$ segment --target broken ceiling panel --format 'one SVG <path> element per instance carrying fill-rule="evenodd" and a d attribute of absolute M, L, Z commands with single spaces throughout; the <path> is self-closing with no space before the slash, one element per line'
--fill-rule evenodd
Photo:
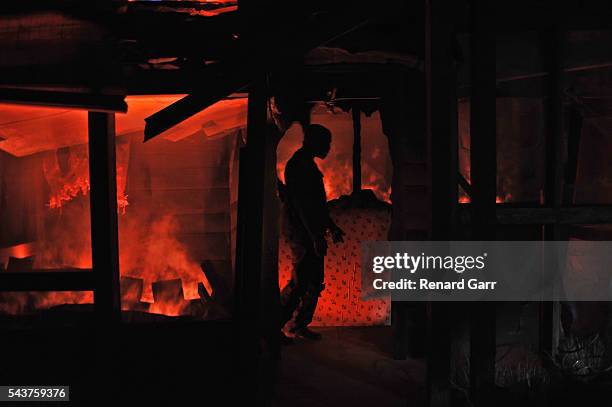
<path fill-rule="evenodd" d="M 87 111 L 5 104 L 0 104 L 0 148 L 10 154 L 19 157 L 87 142 Z M 176 141 L 199 132 L 209 138 L 245 126 L 246 120 L 247 98 L 235 98 L 221 101 L 165 132 L 160 136 L 169 140 Z M 120 136 L 136 133 L 144 134 L 145 118 L 186 95 L 154 95 L 152 96 L 130 96 L 126 98 L 129 113 L 116 115 L 116 135 Z"/>

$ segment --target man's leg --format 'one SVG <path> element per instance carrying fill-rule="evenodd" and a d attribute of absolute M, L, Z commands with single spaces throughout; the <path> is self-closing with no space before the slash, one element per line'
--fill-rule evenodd
<path fill-rule="evenodd" d="M 292 278 L 283 289 L 281 292 L 281 315 L 280 328 L 282 329 L 288 321 L 292 319 L 293 314 L 298 307 L 300 303 L 300 301 L 304 294 L 305 290 L 301 288 L 298 284 L 297 280 L 292 277 Z"/>
<path fill-rule="evenodd" d="M 319 297 L 324 288 L 324 258 L 316 256 L 314 253 L 309 253 L 305 258 L 308 269 L 303 271 L 307 278 L 307 286 L 299 304 L 293 326 L 291 330 L 297 334 L 305 337 L 309 339 L 320 339 L 320 334 L 310 331 L 307 327 L 311 323 L 315 313 Z"/>
<path fill-rule="evenodd" d="M 308 256 L 305 250 L 299 251 L 296 247 L 296 250 L 292 250 L 297 261 L 294 264 L 291 279 L 281 292 L 281 315 L 280 328 L 282 329 L 288 321 L 292 319 L 294 312 L 298 308 L 300 303 L 306 292 L 308 283 L 306 276 L 307 277 L 309 265 L 308 264 Z"/>

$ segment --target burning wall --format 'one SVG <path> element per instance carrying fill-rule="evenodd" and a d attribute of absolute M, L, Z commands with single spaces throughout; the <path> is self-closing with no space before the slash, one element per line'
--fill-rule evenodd
<path fill-rule="evenodd" d="M 137 97 L 129 100 L 130 114 L 117 117 L 117 180 L 119 220 L 120 266 L 122 277 L 122 295 L 131 299 L 123 303 L 124 308 L 174 315 L 197 312 L 202 317 L 201 298 L 223 294 L 227 296 L 233 273 L 231 264 L 232 202 L 230 171 L 238 138 L 237 130 L 243 126 L 246 118 L 246 99 L 223 101 L 202 114 L 146 144 L 141 143 L 145 116 L 177 97 Z M 27 127 L 25 132 L 14 124 L 15 120 L 0 121 L 0 132 L 8 136 L 0 145 L 13 154 L 0 153 L 1 202 L 0 264 L 16 265 L 19 257 L 33 256 L 33 262 L 21 261 L 20 267 L 42 269 L 91 268 L 88 155 L 85 124 L 79 112 L 61 110 L 50 116 L 18 108 L 6 110 L 13 120 L 16 113 Z M 92 302 L 92 293 L 11 293 L 3 295 L 2 304 L 5 311 L 24 312 L 57 304 Z M 35 139 L 46 131 L 42 118 L 61 116 L 67 123 L 54 123 L 68 132 L 65 138 L 57 129 L 53 131 L 58 149 L 46 141 L 42 147 L 34 145 L 24 150 L 25 141 Z M 202 269 L 214 277 L 218 290 L 214 291 Z M 178 286 L 179 290 L 170 298 L 165 294 Z M 155 302 L 156 293 L 159 298 L 165 297 L 164 304 Z M 133 302 L 134 290 L 141 290 Z M 74 119 L 83 126 L 75 126 Z"/>
<path fill-rule="evenodd" d="M 227 296 L 233 284 L 233 265 L 236 218 L 238 149 L 246 116 L 246 100 L 230 100 L 219 103 L 153 140 L 142 144 L 143 119 L 152 109 L 171 102 L 170 97 L 136 98 L 127 100 L 131 111 L 127 116 L 117 115 L 117 165 L 120 259 L 123 308 L 171 315 L 190 314 L 200 316 L 213 315 L 203 311 L 201 299 L 212 295 Z M 2 152 L 2 220 L 12 224 L 2 230 L 0 262 L 7 264 L 8 257 L 34 256 L 34 269 L 91 268 L 89 208 L 88 158 L 84 126 L 76 137 L 73 119 L 85 126 L 86 122 L 75 112 L 65 112 L 67 137 L 63 139 L 56 129 L 59 144 L 52 148 L 47 142 L 39 152 L 36 144 L 23 151 L 27 137 L 15 130 L 7 141 L 13 156 Z M 389 303 L 384 301 L 361 302 L 358 273 L 358 246 L 362 239 L 386 239 L 389 216 L 388 210 L 337 209 L 332 214 L 350 235 L 344 245 L 332 248 L 326 264 L 328 281 L 315 322 L 321 325 L 385 324 L 389 316 Z M 332 151 L 328 159 L 319 163 L 325 175 L 329 199 L 352 192 L 352 134 L 351 114 L 329 112 L 321 105 L 313 110 L 313 120 L 329 127 L 335 135 Z M 377 113 L 369 117 L 362 116 L 362 175 L 364 188 L 372 188 L 379 199 L 389 201 L 389 175 L 391 171 L 386 138 L 381 131 Z M 57 304 L 92 302 L 92 293 L 13 293 L 3 296 L 4 311 L 25 312 Z M 278 149 L 280 177 L 287 159 L 301 144 L 301 132 L 297 126 L 287 133 Z M 281 240 L 280 285 L 286 282 L 290 268 L 281 255 L 285 247 Z M 44 117 L 35 115 L 35 119 L 42 124 Z M 35 128 L 44 133 L 44 126 Z"/>
<path fill-rule="evenodd" d="M 228 286 L 232 284 L 231 247 L 231 228 L 230 157 L 237 141 L 237 134 L 233 133 L 214 139 L 208 139 L 199 135 L 193 135 L 176 142 L 163 139 L 155 140 L 143 145 L 140 139 L 133 139 L 128 174 L 127 194 L 131 203 L 125 216 L 120 216 L 120 265 L 124 275 L 144 279 L 145 285 L 142 300 L 149 302 L 153 301 L 152 282 L 181 278 L 185 300 L 201 298 L 196 285 L 201 282 L 207 287 L 208 295 L 213 292 L 201 269 L 201 263 L 222 276 Z M 177 314 L 177 310 L 164 313 Z M 175 306 L 188 306 L 184 303 Z"/>

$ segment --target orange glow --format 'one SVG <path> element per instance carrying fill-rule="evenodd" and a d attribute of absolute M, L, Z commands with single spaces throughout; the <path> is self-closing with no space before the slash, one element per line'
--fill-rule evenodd
<path fill-rule="evenodd" d="M 200 234 L 212 235 L 218 241 L 227 240 L 224 208 L 218 209 L 221 204 L 230 206 L 230 198 L 224 195 L 229 176 L 221 171 L 225 164 L 229 173 L 228 145 L 214 141 L 230 139 L 233 130 L 245 127 L 247 99 L 223 100 L 143 145 L 142 140 L 145 117 L 178 99 L 181 95 L 128 97 L 129 114 L 116 114 L 117 142 L 117 197 L 119 220 L 120 276 L 142 280 L 142 294 L 137 298 L 148 312 L 173 316 L 190 314 L 191 301 L 199 300 L 198 283 L 202 283 L 210 296 L 214 290 L 202 271 L 201 260 L 218 255 L 215 247 L 199 248 L 199 240 L 189 240 Z M 12 248 L 23 257 L 35 255 L 35 268 L 91 268 L 91 241 L 89 221 L 89 188 L 87 139 L 85 131 L 66 134 L 59 132 L 48 138 L 47 125 L 41 116 L 33 125 L 25 112 L 22 118 L 32 132 L 24 132 L 16 125 L 11 136 L 0 143 L 11 142 L 11 151 L 27 156 L 41 154 L 30 158 L 37 163 L 41 179 L 41 229 L 45 229 L 35 245 Z M 317 324 L 378 324 L 387 321 L 391 304 L 386 300 L 362 301 L 359 273 L 359 241 L 368 239 L 385 240 L 388 227 L 388 212 L 374 210 L 354 211 L 332 214 L 349 235 L 345 244 L 332 247 L 326 263 L 328 281 L 316 319 Z M 352 192 L 352 125 L 336 123 L 331 124 L 336 136 L 330 157 L 317 163 L 325 175 L 325 187 L 330 200 Z M 374 139 L 387 141 L 381 133 L 364 140 L 362 187 L 374 190 L 377 197 L 388 202 L 391 190 L 384 168 L 386 145 L 370 147 L 366 143 Z M 67 293 L 19 293 L 2 310 L 17 313 L 68 303 L 92 303 L 92 293 L 71 292 Z M 183 297 L 155 302 L 152 283 L 181 279 Z M 83 120 L 70 113 L 60 113 L 57 125 L 77 130 L 72 120 Z M 301 136 L 296 140 L 289 137 L 284 148 L 291 153 L 301 146 Z M 291 266 L 282 260 L 279 269 L 281 282 L 286 281 Z M 375 125 L 364 124 L 364 134 L 374 134 Z M 286 159 L 279 159 L 278 170 L 282 178 Z M 139 310 L 138 306 L 124 301 L 121 308 Z M 3 128 L 3 112 L 0 110 L 0 135 Z M 213 185 L 198 183 L 210 179 Z M 24 148 L 29 140 L 35 144 Z"/>
<path fill-rule="evenodd" d="M 70 201 L 79 195 L 84 196 L 88 194 L 90 186 L 89 182 L 88 163 L 88 155 L 85 146 L 72 149 L 68 159 L 68 166 L 69 170 L 67 174 L 63 174 L 59 164 L 57 154 L 50 155 L 43 157 L 43 171 L 50 188 L 50 194 L 48 206 L 53 209 L 61 208 L 65 203 Z"/>
<path fill-rule="evenodd" d="M 141 301 L 153 303 L 152 282 L 181 278 L 185 299 L 198 299 L 197 282 L 206 283 L 210 292 L 210 284 L 205 279 L 199 264 L 189 258 L 186 248 L 176 239 L 177 227 L 175 219 L 170 215 L 166 215 L 152 220 L 150 224 L 143 224 L 144 219 L 137 217 L 122 224 L 120 238 L 120 268 L 124 276 L 144 279 L 144 288 Z"/>
<path fill-rule="evenodd" d="M 328 200 L 336 199 L 343 195 L 350 195 L 353 191 L 353 159 L 352 154 L 353 134 L 351 114 L 345 113 L 331 113 L 323 106 L 318 105 L 313 108 L 312 117 L 312 122 L 322 124 L 331 130 L 332 136 L 331 150 L 325 159 L 315 159 L 318 167 L 324 176 L 323 180 Z M 391 172 L 387 141 L 380 127 L 380 119 L 377 112 L 369 118 L 362 114 L 362 155 L 361 159 L 362 173 L 362 189 L 371 189 L 379 200 L 390 203 L 391 188 L 390 184 Z M 277 173 L 280 180 L 284 183 L 284 170 L 287 162 L 296 150 L 301 147 L 303 136 L 301 127 L 295 123 L 285 134 L 278 145 L 278 152 Z"/>
<path fill-rule="evenodd" d="M 362 300 L 360 265 L 360 242 L 368 240 L 386 240 L 389 223 L 389 213 L 383 209 L 371 209 L 353 208 L 345 209 L 331 208 L 330 214 L 336 223 L 347 233 L 344 243 L 337 245 L 330 243 L 325 262 L 325 289 L 321 294 L 313 324 L 321 326 L 334 326 L 377 325 L 389 323 L 390 301 L 386 299 Z M 331 113 L 320 106 L 315 106 L 312 113 L 312 122 L 322 124 L 332 131 L 332 141 L 330 153 L 324 160 L 316 159 L 316 163 L 324 176 L 323 180 L 328 200 L 333 200 L 343 195 L 351 195 L 353 188 L 353 159 L 352 155 L 353 135 L 351 115 L 346 113 Z M 370 119 L 362 115 L 362 189 L 371 189 L 379 200 L 390 202 L 391 188 L 390 182 L 391 176 L 390 160 L 386 136 L 381 132 L 379 115 L 375 112 Z M 278 147 L 277 175 L 284 183 L 284 172 L 287 162 L 296 150 L 301 147 L 303 137 L 301 127 L 295 124 L 289 129 L 281 140 Z M 282 289 L 291 277 L 292 267 L 288 241 L 283 236 L 279 246 L 279 284 Z"/>
<path fill-rule="evenodd" d="M 24 243 L 4 249 L 2 249 L 2 254 L 7 257 L 13 257 L 18 259 L 22 259 L 30 256 L 34 253 L 35 249 L 35 243 Z"/>
<path fill-rule="evenodd" d="M 87 111 L 73 110 L 63 108 L 5 104 L 0 104 L 0 148 L 13 156 L 22 157 L 38 153 L 87 143 Z M 121 136 L 137 132 L 142 133 L 144 128 L 144 119 L 150 115 L 185 96 L 186 95 L 154 95 L 150 96 L 130 96 L 126 98 L 129 114 L 116 114 L 116 136 Z"/>
<path fill-rule="evenodd" d="M 513 198 L 511 194 L 508 194 L 504 197 L 496 196 L 496 203 L 504 203 L 509 201 Z M 466 195 L 460 195 L 458 199 L 459 204 L 460 203 L 470 203 L 471 199 Z"/>
<path fill-rule="evenodd" d="M 184 242 L 190 236 L 178 222 L 177 214 L 188 217 L 190 208 L 174 198 L 173 188 L 180 184 L 177 192 L 189 192 L 189 188 L 199 188 L 198 193 L 204 198 L 206 194 L 196 179 L 225 182 L 221 169 L 230 150 L 214 150 L 216 155 L 206 156 L 207 145 L 226 145 L 221 140 L 235 139 L 234 131 L 245 125 L 247 98 L 223 100 L 162 134 L 143 146 L 144 118 L 179 99 L 184 95 L 128 97 L 129 114 L 116 114 L 117 203 L 119 216 L 121 276 L 142 279 L 143 290 L 139 300 L 150 312 L 174 316 L 189 313 L 190 300 L 200 300 L 197 283 L 202 283 L 209 296 L 213 294 L 213 288 L 202 271 L 198 257 L 193 254 L 194 244 Z M 0 110 L 0 148 L 17 157 L 17 161 L 27 160 L 31 168 L 25 181 L 39 191 L 32 196 L 43 201 L 36 216 L 43 231 L 36 242 L 0 250 L 1 258 L 34 256 L 35 269 L 91 268 L 91 241 L 89 221 L 89 170 L 85 112 L 10 105 Z M 92 292 L 56 292 L 51 293 L 11 293 L 1 300 L 3 311 L 14 313 L 27 312 L 60 304 L 93 302 Z M 174 301 L 154 302 L 152 282 L 181 279 L 183 297 Z M 178 146 L 176 166 L 157 158 L 164 148 Z M 193 180 L 191 184 L 182 179 L 185 175 L 170 171 L 185 165 Z M 130 187 L 137 191 L 133 199 L 125 193 Z M 193 203 L 199 206 L 208 202 L 204 199 Z M 140 186 L 134 177 L 147 180 Z M 150 192 L 142 192 L 148 181 Z M 130 309 L 131 304 L 122 304 L 124 309 Z M 191 157 L 186 161 L 183 152 Z M 132 146 L 139 146 L 135 154 Z"/>
<path fill-rule="evenodd" d="M 389 322 L 391 303 L 389 298 L 363 300 L 362 295 L 360 264 L 361 257 L 360 246 L 361 241 L 370 240 L 386 240 L 390 219 L 390 211 L 383 209 L 364 209 L 358 208 L 344 209 L 332 208 L 330 214 L 336 223 L 347 233 L 344 244 L 330 244 L 325 261 L 325 289 L 321 294 L 312 325 L 323 326 L 338 326 L 381 325 Z M 279 286 L 283 288 L 290 279 L 292 267 L 289 242 L 284 238 L 280 240 L 279 251 Z"/>
<path fill-rule="evenodd" d="M 1 311 L 11 314 L 19 314 L 28 313 L 40 309 L 44 309 L 61 304 L 89 304 L 93 303 L 93 292 L 18 292 L 16 293 L 0 293 L 0 300 L 2 304 Z"/>

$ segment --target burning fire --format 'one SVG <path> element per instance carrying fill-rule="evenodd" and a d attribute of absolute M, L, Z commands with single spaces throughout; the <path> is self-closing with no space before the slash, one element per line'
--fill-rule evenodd
<path fill-rule="evenodd" d="M 120 264 L 123 290 L 130 283 L 137 288 L 136 305 L 123 301 L 123 308 L 172 315 L 194 314 L 194 310 L 206 311 L 201 299 L 227 292 L 227 287 L 213 290 L 200 263 L 214 250 L 201 242 L 221 245 L 221 237 L 207 230 L 209 220 L 215 228 L 222 228 L 217 211 L 228 191 L 223 190 L 216 196 L 220 184 L 228 181 L 224 172 L 231 153 L 230 140 L 246 123 L 247 98 L 224 100 L 175 127 L 143 147 L 142 142 L 143 119 L 181 97 L 177 95 L 129 96 L 130 114 L 117 115 L 116 163 Z M 23 175 L 15 185 L 27 184 L 27 188 L 13 188 L 20 199 L 11 201 L 11 206 L 23 201 L 29 204 L 24 208 L 9 207 L 2 215 L 14 213 L 28 217 L 23 226 L 17 223 L 8 234 L 11 239 L 32 242 L 0 249 L 0 270 L 9 264 L 13 269 L 27 272 L 30 267 L 37 271 L 64 269 L 88 269 L 92 268 L 91 251 L 89 159 L 87 144 L 87 114 L 80 112 L 10 105 L 2 110 L 3 137 L 1 149 L 17 158 L 10 160 L 12 172 Z M 0 296 L 0 310 L 13 313 L 27 312 L 65 303 L 85 303 L 93 301 L 92 292 L 56 292 L 50 293 L 10 293 Z M 212 258 L 222 264 L 214 278 L 223 280 L 225 271 L 220 253 L 211 253 Z M 164 292 L 175 288 L 177 280 L 180 288 L 173 297 Z M 213 261 L 206 272 L 213 273 L 216 266 Z M 227 202 L 228 219 L 231 204 L 229 196 Z M 228 254 L 232 248 L 228 237 Z M 31 261 L 15 261 L 30 257 Z M 164 155 L 172 159 L 159 159 Z"/>
<path fill-rule="evenodd" d="M 152 304 L 149 311 L 167 315 L 179 315 L 186 304 L 180 299 L 172 303 L 165 302 L 161 304 L 155 304 L 152 286 L 153 282 L 175 279 L 181 279 L 185 300 L 200 299 L 197 286 L 200 281 L 204 284 L 208 293 L 212 293 L 212 288 L 202 271 L 201 266 L 190 258 L 184 245 L 177 240 L 176 236 L 178 229 L 176 221 L 172 215 L 166 215 L 156 219 L 152 219 L 150 223 L 144 223 L 141 217 L 120 222 L 120 250 L 122 254 L 120 258 L 120 268 L 122 276 L 142 279 L 144 284 L 140 301 Z"/>
<path fill-rule="evenodd" d="M 213 288 L 184 238 L 185 232 L 181 230 L 176 214 L 186 215 L 185 208 L 176 211 L 165 194 L 163 202 L 156 201 L 162 194 L 152 185 L 171 173 L 155 174 L 137 167 L 143 162 L 129 162 L 136 155 L 142 161 L 146 151 L 139 156 L 134 152 L 137 147 L 120 136 L 117 140 L 117 202 L 119 217 L 119 243 L 122 290 L 130 283 L 135 289 L 124 295 L 123 308 L 169 315 L 183 315 L 190 312 L 202 297 L 213 295 Z M 91 268 L 91 248 L 89 200 L 89 178 L 88 149 L 83 139 L 79 144 L 38 152 L 43 183 L 41 198 L 42 210 L 36 214 L 39 221 L 36 243 L 21 247 L 15 246 L 11 257 L 23 257 L 34 256 L 34 268 L 38 270 L 65 268 Z M 318 163 L 325 176 L 325 186 L 329 200 L 352 193 L 352 127 L 350 121 L 341 125 L 331 123 L 335 137 L 330 157 Z M 384 166 L 387 159 L 383 153 L 387 149 L 367 145 L 371 140 L 386 141 L 384 135 L 368 130 L 372 137 L 365 138 L 362 156 L 363 188 L 372 188 L 379 199 L 389 201 L 390 183 Z M 92 292 L 60 292 L 56 293 L 13 293 L 2 300 L 4 312 L 26 312 L 59 304 L 93 302 Z M 165 139 L 169 146 L 187 142 L 190 149 L 203 137 L 212 136 L 209 125 L 204 130 L 202 124 L 210 121 L 200 121 L 198 127 L 180 132 L 182 136 Z M 301 134 L 297 133 L 297 138 L 287 137 L 283 148 L 287 157 L 279 158 L 278 171 L 282 180 L 286 161 L 292 153 L 301 146 Z M 172 182 L 183 185 L 187 176 L 177 165 L 174 180 L 161 186 L 174 192 Z M 242 124 L 242 115 L 233 114 L 241 109 L 236 108 L 226 121 L 220 122 L 219 127 L 227 128 L 226 122 L 236 126 Z M 130 201 L 125 191 L 134 187 L 132 172 L 134 168 L 144 180 L 140 189 L 130 189 Z M 189 176 L 199 176 L 203 166 L 208 171 L 214 171 L 199 161 L 191 166 Z M 153 154 L 151 160 L 157 160 Z"/>
<path fill-rule="evenodd" d="M 496 203 L 501 203 L 508 202 L 512 200 L 512 195 L 508 193 L 503 197 L 499 196 L 496 196 Z M 461 194 L 458 199 L 458 202 L 463 204 L 466 203 L 470 203 L 471 201 L 470 197 L 464 194 Z"/>
<path fill-rule="evenodd" d="M 173 214 L 161 214 L 148 211 L 130 212 L 125 192 L 129 162 L 129 143 L 117 143 L 117 202 L 119 215 L 120 259 L 121 277 L 140 279 L 143 283 L 138 305 L 149 312 L 174 316 L 186 314 L 191 300 L 199 300 L 198 283 L 202 283 L 208 295 L 212 294 L 213 290 L 200 265 L 190 257 L 184 244 L 177 239 L 178 226 Z M 42 172 L 48 188 L 45 213 L 45 237 L 37 242 L 19 245 L 3 250 L 5 256 L 18 259 L 34 256 L 34 268 L 38 270 L 49 270 L 67 268 L 91 268 L 91 247 L 89 201 L 88 153 L 86 146 L 80 145 L 55 151 L 41 157 Z M 50 292 L 45 293 L 12 293 L 0 296 L 3 311 L 11 313 L 23 313 L 60 304 L 93 303 L 93 292 Z M 159 281 L 177 279 L 181 287 L 181 297 L 163 298 L 164 302 L 155 302 L 152 284 Z M 133 309 L 133 304 L 123 302 L 122 308 Z"/>
<path fill-rule="evenodd" d="M 64 171 L 59 164 L 58 154 L 46 155 L 43 159 L 43 171 L 51 192 L 49 197 L 48 206 L 53 209 L 58 209 L 79 195 L 83 196 L 87 195 L 90 189 L 88 171 L 88 155 L 85 146 L 80 146 L 79 148 L 65 149 L 58 151 L 66 151 L 68 154 Z"/>
<path fill-rule="evenodd" d="M 67 151 L 66 169 L 63 169 L 59 162 L 58 153 L 50 155 L 46 155 L 43 159 L 43 167 L 44 175 L 50 189 L 50 194 L 48 205 L 51 209 L 59 209 L 67 203 L 79 196 L 87 196 L 90 190 L 89 175 L 89 157 L 87 147 L 83 145 L 57 151 Z M 130 144 L 117 145 L 117 153 L 118 157 L 117 176 L 117 204 L 119 212 L 124 213 L 128 204 L 127 195 L 124 194 L 126 179 L 127 166 L 125 164 L 130 149 L 126 150 L 125 146 Z"/>

